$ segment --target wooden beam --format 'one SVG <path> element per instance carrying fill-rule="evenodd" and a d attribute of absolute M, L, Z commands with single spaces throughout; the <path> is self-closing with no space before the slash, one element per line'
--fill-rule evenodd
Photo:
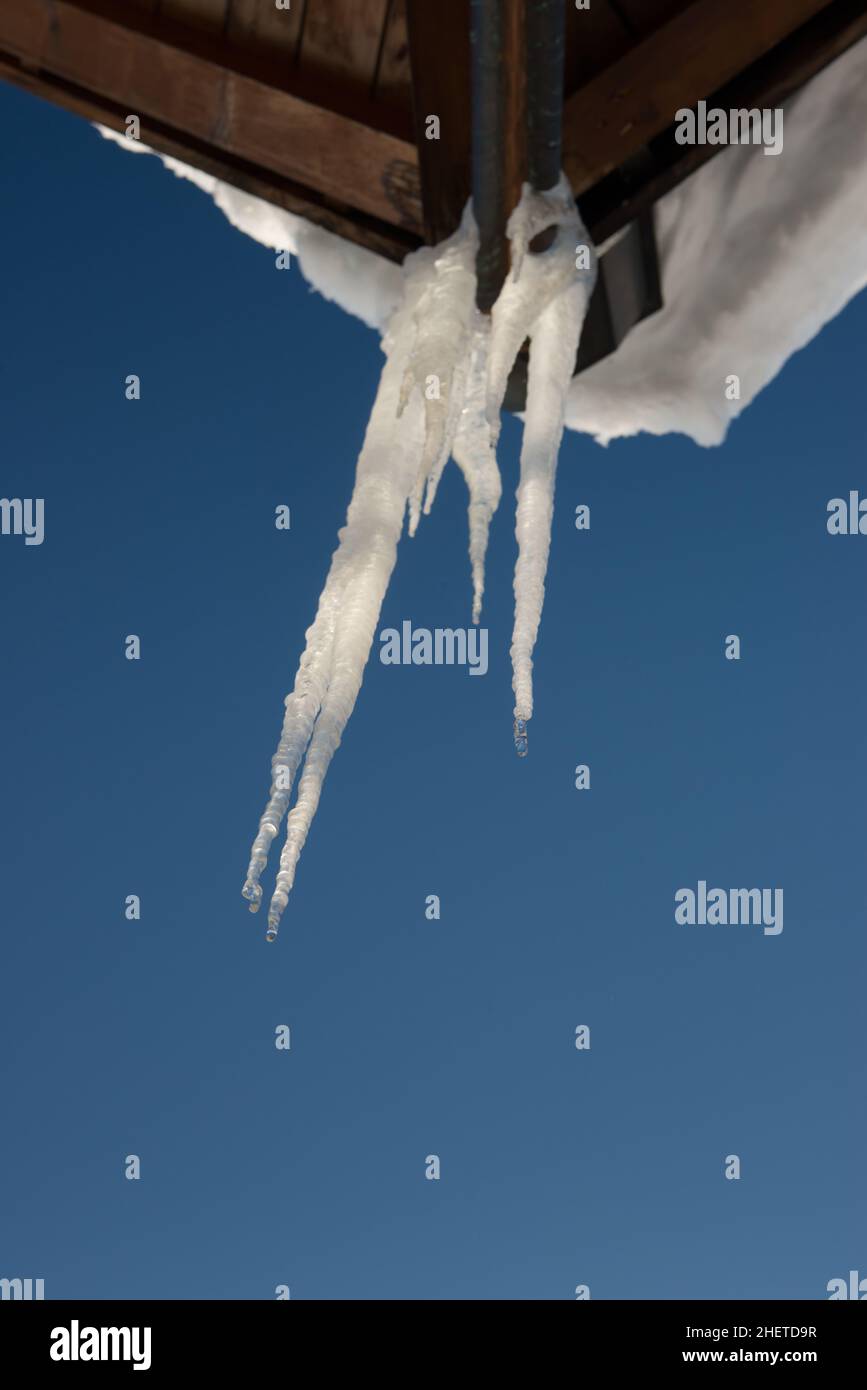
<path fill-rule="evenodd" d="M 430 0 L 407 0 L 407 18 L 413 85 L 413 106 L 427 241 L 435 244 L 456 230 L 471 189 L 471 77 L 469 0 L 451 0 L 445 5 L 432 4 Z M 438 116 L 440 125 L 439 140 L 427 139 L 427 117 Z M 438 52 L 447 59 L 443 63 L 433 60 Z"/>
<path fill-rule="evenodd" d="M 416 149 L 409 141 L 322 106 L 236 68 L 232 47 L 202 34 L 194 46 L 190 36 L 196 33 L 148 16 L 146 12 L 61 0 L 3 0 L 0 10 L 0 60 L 51 82 L 70 85 L 93 98 L 141 117 L 141 140 L 150 144 L 153 128 L 172 132 L 181 143 L 197 143 L 219 155 L 259 168 L 265 173 L 317 191 L 319 195 L 420 235 L 422 220 Z"/>
<path fill-rule="evenodd" d="M 830 4 L 828 0 L 696 0 L 690 6 L 644 39 L 568 99 L 564 111 L 564 167 L 577 196 L 617 168 L 671 124 L 678 109 L 691 106 L 710 95 Z"/>
<path fill-rule="evenodd" d="M 155 149 L 313 223 L 351 242 L 398 263 L 421 244 L 419 236 L 403 229 L 360 214 L 355 210 L 324 198 L 316 192 L 218 151 L 209 146 L 178 136 L 176 132 L 154 124 L 148 129 L 148 143 Z M 127 107 L 96 100 L 89 94 L 68 84 L 27 71 L 20 64 L 0 57 L 0 77 L 38 97 L 48 100 L 91 122 L 97 122 L 124 133 Z"/>

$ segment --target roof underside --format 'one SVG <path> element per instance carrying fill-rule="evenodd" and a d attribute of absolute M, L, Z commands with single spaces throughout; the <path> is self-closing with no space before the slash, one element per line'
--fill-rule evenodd
<path fill-rule="evenodd" d="M 396 259 L 425 237 L 436 240 L 452 231 L 469 192 L 470 126 L 469 0 L 289 0 L 288 10 L 269 0 L 4 0 L 0 10 L 0 76 L 120 130 L 130 112 L 142 117 L 142 139 Z M 674 146 L 671 129 L 676 109 L 722 94 L 726 106 L 773 104 L 867 31 L 865 0 L 636 0 L 595 0 L 583 11 L 568 1 L 563 161 L 593 236 L 600 242 L 716 151 L 716 146 Z M 440 116 L 441 140 L 424 140 L 424 119 L 432 113 Z"/>
<path fill-rule="evenodd" d="M 470 0 L 287 0 L 204 0 L 2 0 L 0 7 L 0 77 L 120 131 L 130 113 L 141 117 L 141 140 L 393 260 L 454 230 L 471 189 Z M 657 307 L 652 240 L 639 215 L 717 151 L 717 146 L 679 146 L 674 139 L 674 113 L 703 99 L 727 108 L 776 105 L 867 32 L 867 0 L 591 0 L 585 10 L 567 0 L 563 163 L 589 230 L 598 245 L 633 223 L 633 254 L 609 265 L 609 294 L 637 300 L 637 318 Z M 501 59 L 514 75 L 514 146 L 504 154 L 520 183 L 523 79 L 522 6 L 534 0 L 497 0 L 516 15 Z M 426 118 L 439 116 L 439 140 L 425 139 Z M 615 344 L 590 351 L 591 360 Z"/>

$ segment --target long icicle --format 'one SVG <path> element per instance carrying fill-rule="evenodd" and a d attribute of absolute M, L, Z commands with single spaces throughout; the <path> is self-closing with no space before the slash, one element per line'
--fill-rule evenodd
<path fill-rule="evenodd" d="M 243 894 L 255 912 L 262 897 L 260 877 L 290 801 L 293 784 L 303 760 L 296 804 L 288 816 L 287 835 L 268 915 L 268 939 L 273 941 L 294 880 L 297 862 L 318 804 L 325 774 L 355 704 L 396 553 L 406 507 L 416 489 L 449 451 L 460 416 L 465 377 L 462 368 L 471 332 L 477 231 L 469 209 L 458 232 L 440 247 L 418 251 L 405 264 L 405 292 L 383 343 L 386 359 L 357 468 L 354 492 L 300 665 L 294 689 L 288 697 L 281 738 L 272 761 L 272 786 L 253 846 Z M 440 394 L 431 397 L 425 389 L 431 376 L 437 379 Z"/>
<path fill-rule="evenodd" d="M 475 625 L 480 621 L 484 588 L 485 560 L 491 519 L 500 501 L 502 485 L 486 410 L 487 366 L 491 335 L 490 318 L 478 313 L 470 356 L 464 405 L 452 451 L 454 459 L 463 473 L 468 489 L 469 550 L 473 588 L 472 620 Z M 433 500 L 430 489 L 425 508 L 426 513 Z"/>
<path fill-rule="evenodd" d="M 350 573 L 343 591 L 340 615 L 336 626 L 329 683 L 307 749 L 296 802 L 288 817 L 286 837 L 268 916 L 268 937 L 274 939 L 293 884 L 297 863 L 318 805 L 325 776 L 357 699 L 382 604 L 394 565 L 407 502 L 418 468 L 418 456 L 425 440 L 420 402 L 413 400 L 405 408 L 410 417 L 399 431 L 394 428 L 399 386 L 398 372 L 384 371 L 378 410 L 370 426 L 375 435 L 381 418 L 405 447 L 386 451 L 387 467 L 366 467 L 368 461 L 363 454 L 356 489 L 335 560 Z"/>
<path fill-rule="evenodd" d="M 521 757 L 527 754 L 527 724 L 533 712 L 532 657 L 541 615 L 550 542 L 556 467 L 564 424 L 566 394 L 573 372 L 580 335 L 596 276 L 596 258 L 565 176 L 555 188 L 539 194 L 525 185 L 521 201 L 509 220 L 512 271 L 493 310 L 493 337 L 488 380 L 488 418 L 495 437 L 498 430 L 502 399 L 515 356 L 528 335 L 531 346 L 516 518 L 518 553 L 514 577 L 515 615 L 511 648 L 513 671 L 515 749 Z M 557 228 L 553 244 L 539 255 L 528 254 L 532 239 L 549 226 Z"/>
<path fill-rule="evenodd" d="M 513 674 L 515 737 L 519 753 L 526 751 L 526 726 L 533 713 L 532 658 L 542 612 L 553 515 L 554 490 L 559 448 L 564 426 L 565 397 L 571 377 L 586 306 L 583 285 L 574 284 L 547 306 L 533 329 L 531 340 L 525 424 L 520 463 L 520 479 L 517 491 L 516 531 L 518 554 L 514 577 L 515 611 L 511 651 Z"/>
<path fill-rule="evenodd" d="M 502 489 L 495 453 L 503 398 L 511 366 L 525 338 L 532 340 L 516 526 L 520 550 L 515 574 L 515 624 L 512 643 L 516 719 L 526 721 L 532 712 L 532 652 L 540 619 L 548 554 L 557 453 L 562 434 L 565 399 L 583 319 L 595 275 L 595 260 L 577 269 L 576 249 L 589 246 L 566 180 L 548 193 L 538 194 L 526 189 L 510 223 L 513 271 L 488 321 L 476 311 L 474 267 L 478 236 L 469 206 L 458 232 L 437 248 L 425 248 L 406 259 L 404 293 L 383 342 L 386 360 L 358 464 L 352 499 L 286 707 L 280 740 L 272 761 L 271 790 L 254 842 L 243 892 L 254 912 L 262 899 L 260 877 L 297 783 L 297 800 L 287 817 L 287 833 L 268 916 L 267 938 L 274 941 L 329 766 L 358 696 L 407 509 L 412 533 L 422 509 L 429 511 L 442 469 L 452 454 L 467 480 L 474 623 L 480 619 L 488 529 Z M 536 257 L 525 254 L 535 233 L 553 224 L 558 228 L 553 247 Z"/>

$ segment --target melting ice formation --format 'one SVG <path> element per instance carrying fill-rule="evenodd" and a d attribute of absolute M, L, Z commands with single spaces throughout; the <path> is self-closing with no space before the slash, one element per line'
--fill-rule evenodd
<path fill-rule="evenodd" d="M 473 622 L 480 621 L 489 524 L 502 494 L 496 452 L 502 404 L 511 368 L 525 340 L 530 339 L 527 399 L 517 495 L 516 532 L 519 550 L 514 579 L 515 613 L 511 648 L 516 748 L 520 756 L 527 752 L 527 724 L 533 712 L 532 655 L 540 620 L 550 542 L 556 464 L 579 337 L 596 274 L 595 256 L 566 179 L 542 194 L 526 188 L 509 222 L 512 271 L 489 317 L 475 306 L 478 233 L 469 204 L 457 233 L 436 247 L 419 249 L 405 261 L 403 293 L 382 342 L 386 359 L 357 467 L 354 492 L 286 708 L 279 743 L 272 760 L 272 786 L 253 846 L 243 893 L 254 913 L 262 901 L 261 873 L 285 815 L 288 827 L 268 916 L 267 939 L 274 941 L 328 770 L 359 692 L 408 507 L 410 536 L 431 508 L 444 466 L 451 455 L 462 470 L 469 490 L 469 548 L 473 588 Z M 527 254 L 533 237 L 548 227 L 557 227 L 552 247 L 539 254 Z"/>

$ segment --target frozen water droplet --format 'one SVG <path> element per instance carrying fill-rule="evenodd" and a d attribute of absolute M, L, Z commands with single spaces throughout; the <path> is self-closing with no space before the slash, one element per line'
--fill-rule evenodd
<path fill-rule="evenodd" d="M 527 722 L 521 718 L 516 718 L 514 724 L 514 738 L 515 748 L 519 757 L 527 756 L 528 748 Z"/>
<path fill-rule="evenodd" d="M 266 942 L 273 943 L 277 938 L 277 927 L 269 927 L 266 933 Z"/>
<path fill-rule="evenodd" d="M 249 903 L 249 910 L 253 913 L 257 912 L 259 908 L 263 891 L 261 885 L 248 878 L 242 890 L 242 895 Z"/>

